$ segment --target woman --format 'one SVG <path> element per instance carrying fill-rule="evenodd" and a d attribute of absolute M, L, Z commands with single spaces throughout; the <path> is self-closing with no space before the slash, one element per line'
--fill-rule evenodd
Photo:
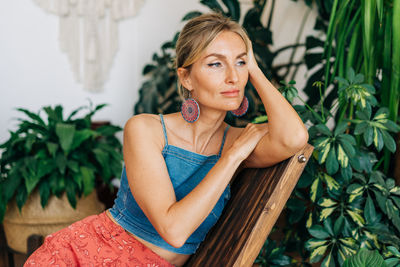
<path fill-rule="evenodd" d="M 181 93 L 185 99 L 182 112 L 161 116 L 146 114 L 136 115 L 127 122 L 124 129 L 124 156 L 125 166 L 118 195 L 113 208 L 97 216 L 91 216 L 46 238 L 45 244 L 29 258 L 26 265 L 43 264 L 75 265 L 105 264 L 118 265 L 127 263 L 131 266 L 146 266 L 150 264 L 162 266 L 182 266 L 195 251 L 209 230 L 217 220 L 230 195 L 229 184 L 238 167 L 264 167 L 273 165 L 293 155 L 305 145 L 308 139 L 307 129 L 291 106 L 267 79 L 259 68 L 254 58 L 250 41 L 240 25 L 218 14 L 206 14 L 190 20 L 184 27 L 176 45 L 176 64 Z M 229 127 L 224 121 L 227 112 L 239 113 L 244 112 L 248 103 L 243 93 L 248 78 L 255 87 L 265 107 L 269 120 L 268 124 L 249 124 L 244 128 Z"/>

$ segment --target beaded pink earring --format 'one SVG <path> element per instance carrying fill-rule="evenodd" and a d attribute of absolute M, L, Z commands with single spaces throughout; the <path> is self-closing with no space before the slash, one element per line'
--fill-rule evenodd
<path fill-rule="evenodd" d="M 182 117 L 188 122 L 191 123 L 196 122 L 199 117 L 200 113 L 200 109 L 198 104 L 196 100 L 192 98 L 188 98 L 182 103 L 181 110 Z"/>
<path fill-rule="evenodd" d="M 232 115 L 237 116 L 235 117 L 240 117 L 246 114 L 247 111 L 249 106 L 248 98 L 245 95 L 244 97 L 241 104 L 238 109 L 231 111 L 230 111 Z"/>

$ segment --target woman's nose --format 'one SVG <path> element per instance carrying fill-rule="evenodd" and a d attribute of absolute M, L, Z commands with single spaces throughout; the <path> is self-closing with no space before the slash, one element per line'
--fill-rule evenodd
<path fill-rule="evenodd" d="M 226 82 L 229 83 L 234 83 L 238 82 L 238 74 L 236 68 L 232 66 L 229 66 L 226 70 Z"/>

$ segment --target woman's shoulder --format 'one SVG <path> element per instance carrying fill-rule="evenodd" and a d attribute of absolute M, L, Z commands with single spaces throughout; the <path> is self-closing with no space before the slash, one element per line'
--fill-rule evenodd
<path fill-rule="evenodd" d="M 140 127 L 143 130 L 150 128 L 157 127 L 160 123 L 160 119 L 159 115 L 143 113 L 144 114 L 140 114 L 132 116 L 126 123 L 124 128 L 127 129 Z"/>
<path fill-rule="evenodd" d="M 125 138 L 128 138 L 134 142 L 148 143 L 149 142 L 155 142 L 161 145 L 163 142 L 163 133 L 159 115 L 151 114 L 139 114 L 131 117 L 126 123 L 124 127 L 124 134 Z"/>

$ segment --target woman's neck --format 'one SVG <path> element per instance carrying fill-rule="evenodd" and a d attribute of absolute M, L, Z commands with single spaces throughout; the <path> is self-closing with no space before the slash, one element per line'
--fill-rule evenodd
<path fill-rule="evenodd" d="M 187 133 L 188 135 L 186 140 L 191 142 L 193 146 L 193 149 L 199 153 L 203 154 L 206 150 L 211 140 L 221 128 L 223 124 L 224 119 L 226 115 L 226 112 L 222 112 L 219 110 L 213 110 L 209 108 L 204 107 L 200 107 L 201 112 L 199 118 L 196 122 L 192 123 L 188 123 L 182 119 L 182 123 L 187 127 Z"/>

